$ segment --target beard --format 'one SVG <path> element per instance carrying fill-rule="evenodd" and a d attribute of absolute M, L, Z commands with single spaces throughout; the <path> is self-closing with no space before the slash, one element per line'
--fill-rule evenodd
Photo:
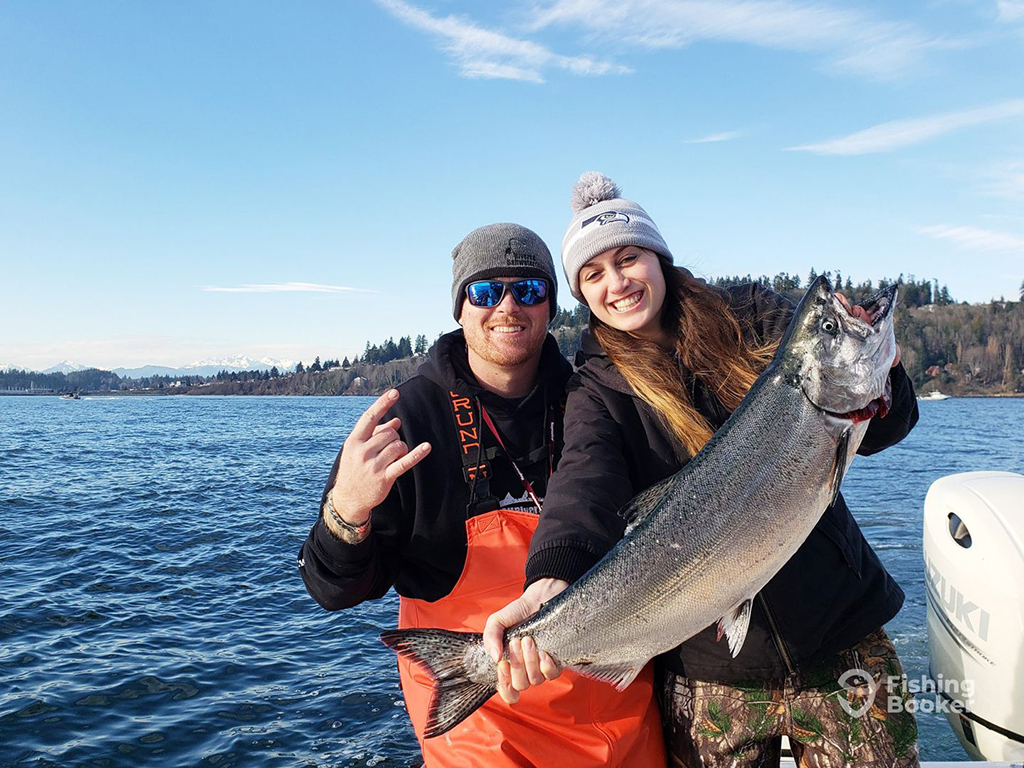
<path fill-rule="evenodd" d="M 488 326 L 503 325 L 519 325 L 526 329 L 513 339 L 504 340 L 499 332 L 493 331 L 484 326 L 467 323 L 463 328 L 467 346 L 477 356 L 490 364 L 506 367 L 513 367 L 521 365 L 539 354 L 542 348 L 547 331 L 546 324 L 538 325 L 515 315 L 510 315 L 502 318 L 501 322 L 491 322 Z"/>

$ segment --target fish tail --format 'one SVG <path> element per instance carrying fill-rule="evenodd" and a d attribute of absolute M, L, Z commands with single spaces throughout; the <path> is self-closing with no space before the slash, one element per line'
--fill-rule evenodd
<path fill-rule="evenodd" d="M 496 692 L 496 671 L 493 662 L 483 649 L 481 634 L 459 632 L 437 629 L 387 630 L 380 635 L 382 641 L 401 656 L 422 665 L 435 680 L 424 733 L 425 739 L 438 736 L 453 728 L 469 716 Z"/>

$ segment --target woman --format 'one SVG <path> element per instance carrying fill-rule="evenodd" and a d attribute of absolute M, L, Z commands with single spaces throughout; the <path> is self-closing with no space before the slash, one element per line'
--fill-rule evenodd
<path fill-rule="evenodd" d="M 601 174 L 584 174 L 573 191 L 574 216 L 563 242 L 563 265 L 572 293 L 591 309 L 590 328 L 581 341 L 585 361 L 570 384 L 565 421 L 565 446 L 559 467 L 552 479 L 526 567 L 528 587 L 522 598 L 491 617 L 484 636 L 493 656 L 499 653 L 502 629 L 524 618 L 592 567 L 623 536 L 624 522 L 616 513 L 630 498 L 680 469 L 724 423 L 771 358 L 794 309 L 786 299 L 754 284 L 718 290 L 672 264 L 672 256 L 654 222 L 638 204 L 621 198 L 617 186 Z M 840 494 L 796 554 L 757 596 L 744 646 L 735 659 L 711 626 L 659 659 L 660 694 L 667 746 L 675 765 L 777 766 L 782 734 L 788 736 L 801 765 L 917 766 L 916 729 L 912 715 L 885 711 L 888 695 L 905 695 L 897 681 L 903 670 L 881 626 L 897 613 L 905 597 L 865 540 Z M 890 377 L 894 399 L 887 418 L 873 420 L 858 452 L 873 453 L 904 438 L 917 420 L 916 400 L 897 351 Z M 501 687 L 502 696 L 513 702 L 522 690 L 558 675 L 557 664 L 528 641 L 510 647 L 509 682 Z M 839 705 L 847 699 L 839 680 L 864 695 L 880 684 L 870 716 L 857 719 Z M 842 673 L 852 669 L 867 670 L 874 684 Z M 866 312 L 857 306 L 850 311 L 866 319 Z"/>

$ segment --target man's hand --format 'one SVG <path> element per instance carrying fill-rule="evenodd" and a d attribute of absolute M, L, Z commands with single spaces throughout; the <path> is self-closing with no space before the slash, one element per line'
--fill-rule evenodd
<path fill-rule="evenodd" d="M 545 578 L 535 582 L 528 587 L 522 596 L 487 618 L 483 634 L 483 642 L 486 649 L 498 666 L 498 693 L 506 703 L 513 704 L 518 700 L 520 691 L 558 677 L 561 673 L 561 667 L 547 652 L 539 651 L 531 637 L 511 640 L 509 644 L 509 659 L 503 659 L 503 637 L 506 630 L 535 614 L 544 602 L 550 600 L 569 586 L 568 582 L 559 579 Z"/>
<path fill-rule="evenodd" d="M 334 486 L 330 491 L 334 508 L 347 523 L 356 526 L 362 525 L 369 518 L 371 510 L 386 498 L 397 478 L 413 467 L 429 454 L 431 447 L 429 443 L 422 443 L 410 451 L 399 435 L 400 419 L 396 417 L 383 424 L 378 423 L 397 400 L 400 393 L 392 388 L 386 392 L 362 414 L 345 441 Z M 325 516 L 329 528 L 333 523 Z"/>
<path fill-rule="evenodd" d="M 842 293 L 836 292 L 836 296 L 848 311 L 854 316 L 870 324 L 874 318 L 862 306 L 858 305 L 851 306 L 848 300 Z M 899 362 L 901 358 L 901 351 L 898 342 L 896 346 L 895 356 L 890 367 L 895 367 Z"/>

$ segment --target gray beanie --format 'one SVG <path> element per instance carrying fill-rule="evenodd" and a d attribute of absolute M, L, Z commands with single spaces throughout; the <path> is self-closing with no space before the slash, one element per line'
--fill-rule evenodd
<path fill-rule="evenodd" d="M 562 248 L 563 265 L 572 296 L 585 303 L 579 287 L 579 273 L 587 262 L 605 250 L 631 245 L 643 247 L 662 255 L 672 261 L 672 256 L 656 225 L 643 208 L 636 203 L 622 198 L 620 188 L 608 177 L 596 172 L 584 172 L 573 188 L 571 203 L 574 215 L 563 239 Z"/>
<path fill-rule="evenodd" d="M 557 279 L 551 254 L 542 239 L 532 231 L 515 223 L 498 223 L 479 228 L 468 234 L 452 251 L 452 292 L 453 314 L 457 322 L 460 316 L 467 284 L 475 281 L 501 277 L 536 277 L 545 278 L 549 285 L 548 295 L 550 319 L 554 317 L 557 307 Z"/>

